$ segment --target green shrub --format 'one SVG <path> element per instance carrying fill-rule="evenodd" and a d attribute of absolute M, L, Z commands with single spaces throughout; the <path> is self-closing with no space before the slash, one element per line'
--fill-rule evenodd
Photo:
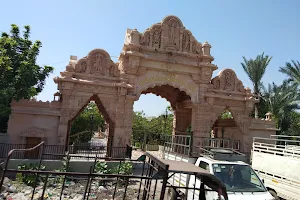
<path fill-rule="evenodd" d="M 132 174 L 132 163 L 130 162 L 122 162 L 114 167 L 110 169 L 108 167 L 106 162 L 104 161 L 98 161 L 95 165 L 95 169 L 94 169 L 96 173 L 103 174 L 113 174 L 128 175 Z M 119 178 L 117 183 L 119 184 L 123 184 L 124 180 L 126 180 L 126 178 Z M 99 185 L 105 185 L 106 182 L 104 181 L 99 181 Z"/>
<path fill-rule="evenodd" d="M 17 181 L 22 182 L 29 186 L 33 186 L 37 184 L 41 181 L 42 181 L 42 177 L 39 177 L 36 183 L 36 174 L 32 173 L 24 173 L 24 175 L 22 172 L 18 173 L 17 173 L 16 177 Z M 40 166 L 40 169 L 38 164 L 29 163 L 31 164 L 26 164 L 18 165 L 18 170 L 37 170 L 37 171 L 45 169 L 45 166 L 43 165 Z"/>

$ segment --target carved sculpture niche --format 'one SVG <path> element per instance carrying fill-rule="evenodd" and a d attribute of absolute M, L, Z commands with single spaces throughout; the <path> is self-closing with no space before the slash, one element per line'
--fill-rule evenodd
<path fill-rule="evenodd" d="M 185 29 L 180 19 L 174 16 L 168 16 L 162 20 L 162 22 L 153 25 L 149 28 L 142 34 L 140 36 L 140 45 L 152 48 L 169 50 L 172 51 L 178 51 L 196 54 L 202 54 L 202 44 L 197 41 L 189 30 Z"/>
<path fill-rule="evenodd" d="M 109 54 L 105 51 L 101 49 L 95 49 L 88 54 L 88 56 L 83 58 L 79 60 L 75 67 L 75 72 L 78 73 L 82 73 L 89 74 L 106 76 L 113 77 L 118 77 L 119 75 L 119 71 L 116 64 L 111 60 Z"/>
<path fill-rule="evenodd" d="M 225 69 L 221 71 L 217 74 L 219 75 L 212 79 L 211 83 L 213 84 L 213 88 L 217 90 L 225 90 L 230 91 L 243 92 L 245 91 L 244 87 L 242 83 L 237 77 L 234 71 L 230 69 Z"/>

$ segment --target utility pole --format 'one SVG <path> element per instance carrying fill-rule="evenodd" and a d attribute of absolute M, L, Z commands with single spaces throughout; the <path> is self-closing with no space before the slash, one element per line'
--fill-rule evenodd
<path fill-rule="evenodd" d="M 166 135 L 167 134 L 166 131 L 167 117 L 168 112 L 167 114 L 167 109 L 166 107 L 166 112 L 164 118 L 164 134 Z"/>

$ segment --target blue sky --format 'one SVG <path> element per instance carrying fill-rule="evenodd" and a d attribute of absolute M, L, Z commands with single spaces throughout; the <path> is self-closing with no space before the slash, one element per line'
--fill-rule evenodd
<path fill-rule="evenodd" d="M 212 46 L 211 52 L 215 59 L 214 63 L 220 68 L 213 74 L 215 75 L 223 68 L 233 68 L 246 87 L 252 88 L 251 83 L 241 67 L 242 56 L 253 57 L 263 52 L 273 57 L 262 81 L 266 84 L 273 82 L 280 84 L 286 77 L 277 70 L 289 60 L 300 60 L 299 48 L 300 44 L 300 15 L 299 11 L 300 5 L 300 0 L 256 0 L 242 1 L 238 0 L 182 1 L 171 0 L 167 1 L 159 0 L 143 1 L 139 0 L 117 1 L 111 0 L 107 1 L 95 0 L 84 1 L 70 0 L 35 1 L 31 0 L 21 1 L 7 1 L 1 0 L 1 6 L 0 31 L 9 31 L 10 24 L 14 23 L 21 27 L 25 25 L 30 25 L 32 29 L 31 38 L 41 40 L 43 44 L 38 60 L 38 64 L 51 65 L 55 68 L 54 72 L 47 80 L 45 89 L 37 98 L 41 100 L 52 100 L 57 88 L 53 81 L 53 77 L 58 76 L 60 71 L 64 71 L 71 55 L 75 55 L 79 58 L 86 56 L 93 48 L 104 48 L 111 56 L 115 62 L 121 51 L 123 45 L 125 34 L 127 28 L 136 28 L 141 32 L 155 23 L 160 22 L 166 15 L 176 15 L 181 19 L 185 27 L 190 30 L 199 42 L 208 41 Z M 134 104 L 134 110 L 143 110 L 149 116 L 154 116 L 162 113 L 169 102 L 153 95 L 144 95 Z"/>

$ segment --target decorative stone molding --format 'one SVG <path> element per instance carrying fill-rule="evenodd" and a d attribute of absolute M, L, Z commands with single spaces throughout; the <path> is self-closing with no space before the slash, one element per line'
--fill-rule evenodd
<path fill-rule="evenodd" d="M 210 81 L 213 85 L 213 89 L 218 90 L 234 91 L 239 92 L 243 92 L 245 91 L 244 87 L 242 83 L 237 77 L 235 73 L 232 69 L 225 69 L 221 71 L 220 71 L 218 75 Z"/>

